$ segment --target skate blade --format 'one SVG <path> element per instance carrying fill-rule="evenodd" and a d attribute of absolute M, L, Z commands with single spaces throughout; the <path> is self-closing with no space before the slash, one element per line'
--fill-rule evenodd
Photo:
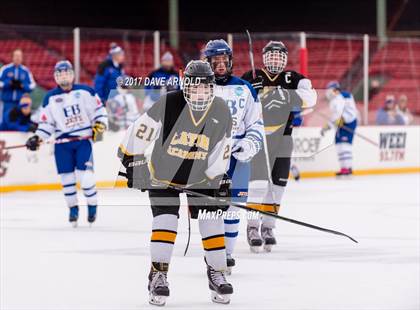
<path fill-rule="evenodd" d="M 336 176 L 337 179 L 344 180 L 352 179 L 352 175 L 340 175 Z"/>
<path fill-rule="evenodd" d="M 269 245 L 265 244 L 264 246 L 264 250 L 267 252 L 271 252 L 272 248 L 273 245 Z"/>
<path fill-rule="evenodd" d="M 254 253 L 258 254 L 260 251 L 260 246 L 250 246 L 250 249 L 252 253 Z"/>
<path fill-rule="evenodd" d="M 227 267 L 226 274 L 226 275 L 230 276 L 232 273 L 232 267 Z"/>
<path fill-rule="evenodd" d="M 149 304 L 159 306 L 164 306 L 166 304 L 166 300 L 167 296 L 161 296 L 149 294 Z"/>
<path fill-rule="evenodd" d="M 76 221 L 72 222 L 71 221 L 71 225 L 73 228 L 77 228 L 78 226 L 78 222 Z"/>
<path fill-rule="evenodd" d="M 230 302 L 230 298 L 231 294 L 226 294 L 224 295 L 218 294 L 214 291 L 211 291 L 211 298 L 213 302 L 223 304 L 229 304 Z"/>

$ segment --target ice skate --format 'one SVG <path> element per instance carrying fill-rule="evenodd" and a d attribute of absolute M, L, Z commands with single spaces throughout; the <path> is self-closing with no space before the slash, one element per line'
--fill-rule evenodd
<path fill-rule="evenodd" d="M 227 254 L 227 270 L 226 274 L 229 275 L 233 274 L 232 273 L 232 269 L 235 265 L 236 263 L 234 258 L 232 258 L 231 254 Z"/>
<path fill-rule="evenodd" d="M 346 168 L 341 168 L 341 170 L 340 171 L 336 173 L 336 177 L 339 178 L 347 178 L 352 175 L 352 169 Z"/>
<path fill-rule="evenodd" d="M 92 227 L 93 222 L 94 223 L 95 222 L 97 213 L 97 206 L 88 206 L 88 221 Z"/>
<path fill-rule="evenodd" d="M 69 222 L 71 223 L 72 227 L 76 228 L 77 227 L 77 223 L 78 219 L 79 210 L 78 206 L 74 206 L 69 208 Z"/>
<path fill-rule="evenodd" d="M 274 235 L 273 233 L 273 229 L 262 225 L 261 228 L 261 235 L 263 239 L 264 243 L 264 250 L 267 252 L 271 252 L 272 246 L 276 244 L 276 240 Z"/>
<path fill-rule="evenodd" d="M 209 282 L 209 287 L 211 291 L 211 300 L 216 303 L 226 304 L 230 303 L 230 296 L 233 292 L 233 288 L 231 284 L 226 281 L 225 275 L 223 271 L 217 271 L 211 267 L 212 266 L 207 265 L 207 274 Z"/>
<path fill-rule="evenodd" d="M 251 252 L 257 253 L 259 252 L 259 248 L 262 246 L 263 242 L 263 241 L 258 231 L 258 228 L 247 225 L 247 240 L 250 247 Z"/>
<path fill-rule="evenodd" d="M 295 181 L 299 181 L 300 179 L 300 172 L 298 168 L 294 165 L 292 165 L 291 168 L 291 173 Z"/>
<path fill-rule="evenodd" d="M 167 276 L 168 264 L 164 263 L 153 263 L 149 275 L 149 282 L 148 286 L 149 294 L 149 303 L 153 305 L 164 306 L 166 302 L 166 299 L 169 295 L 169 285 L 167 281 Z"/>

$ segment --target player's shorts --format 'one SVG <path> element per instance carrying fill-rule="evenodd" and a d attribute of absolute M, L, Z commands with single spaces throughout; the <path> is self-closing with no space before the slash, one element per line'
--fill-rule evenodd
<path fill-rule="evenodd" d="M 59 174 L 66 173 L 74 172 L 75 169 L 83 171 L 89 169 L 93 169 L 92 142 L 89 140 L 81 140 L 79 141 L 74 141 L 55 145 L 55 151 L 54 151 L 57 170 Z"/>
<path fill-rule="evenodd" d="M 230 159 L 230 164 L 229 169 L 227 173 L 232 180 L 231 194 L 233 202 L 246 202 L 248 195 L 248 185 L 251 171 L 251 167 L 249 162 L 241 162 L 232 156 Z"/>
<path fill-rule="evenodd" d="M 171 214 L 175 215 L 179 217 L 180 200 L 179 196 L 180 192 L 172 189 L 152 189 L 148 191 L 149 195 L 153 217 L 164 214 Z M 199 210 L 206 210 L 210 212 L 215 211 L 222 209 L 223 211 L 227 210 L 228 206 L 226 204 L 225 206 L 212 203 L 211 201 L 201 197 L 194 197 L 187 195 L 188 206 L 192 218 L 197 218 Z M 215 190 L 209 189 L 195 190 L 203 195 L 213 196 Z"/>
<path fill-rule="evenodd" d="M 335 143 L 352 143 L 354 135 L 354 132 L 357 126 L 357 119 L 356 119 L 352 122 L 348 123 L 344 123 L 344 125 L 346 128 L 347 129 L 341 128 L 340 127 L 337 131 L 335 138 Z"/>

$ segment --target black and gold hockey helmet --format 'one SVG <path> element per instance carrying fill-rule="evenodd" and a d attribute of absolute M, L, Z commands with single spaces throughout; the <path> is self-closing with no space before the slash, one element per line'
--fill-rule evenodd
<path fill-rule="evenodd" d="M 209 106 L 212 102 L 214 98 L 215 75 L 212 70 L 209 63 L 204 61 L 198 60 L 193 60 L 188 63 L 186 67 L 184 72 L 184 76 L 182 81 L 183 91 L 184 97 L 191 110 L 196 111 L 203 111 L 207 110 Z"/>

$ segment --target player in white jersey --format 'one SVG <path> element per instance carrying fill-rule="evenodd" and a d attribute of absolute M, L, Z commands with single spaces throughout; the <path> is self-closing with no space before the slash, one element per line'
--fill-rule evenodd
<path fill-rule="evenodd" d="M 28 149 L 34 151 L 38 149 L 41 143 L 54 134 L 56 141 L 54 153 L 57 170 L 61 178 L 65 199 L 69 208 L 69 221 L 76 227 L 79 213 L 76 184 L 76 170 L 78 170 L 78 180 L 86 198 L 88 207 L 88 222 L 92 223 L 96 220 L 97 202 L 96 187 L 93 170 L 92 142 L 100 139 L 108 123 L 106 110 L 101 101 L 93 89 L 88 86 L 80 84 L 74 84 L 74 72 L 70 61 L 60 61 L 54 67 L 54 77 L 58 86 L 47 93 L 44 99 L 40 115 L 39 125 L 34 136 L 30 137 L 26 144 Z"/>
<path fill-rule="evenodd" d="M 327 84 L 326 97 L 329 103 L 331 114 L 329 122 L 325 125 L 321 131 L 322 136 L 328 129 L 335 128 L 337 129 L 335 137 L 336 149 L 341 170 L 335 174 L 338 176 L 352 175 L 352 161 L 353 157 L 352 152 L 352 146 L 353 138 L 357 125 L 357 117 L 358 113 L 355 101 L 351 93 L 341 90 L 339 83 L 336 81 L 332 81 Z"/>
<path fill-rule="evenodd" d="M 246 203 L 248 194 L 248 184 L 250 176 L 250 161 L 262 148 L 263 144 L 264 126 L 262 119 L 262 109 L 256 93 L 251 84 L 244 80 L 231 75 L 232 71 L 232 50 L 228 44 L 223 40 L 212 40 L 207 43 L 204 52 L 206 59 L 210 64 L 215 74 L 216 82 L 215 94 L 225 100 L 229 107 L 231 112 L 233 124 L 232 129 L 233 145 L 228 174 L 232 179 L 232 201 L 238 203 Z M 239 209 L 230 205 L 229 212 L 230 210 L 229 219 L 225 219 L 225 238 L 227 258 L 227 264 L 230 272 L 232 267 L 235 265 L 235 261 L 232 257 L 236 240 L 238 235 L 239 219 Z"/>
<path fill-rule="evenodd" d="M 107 104 L 107 108 L 109 112 L 109 129 L 113 131 L 123 130 L 128 128 L 140 115 L 136 100 L 136 98 L 125 85 L 123 82 L 122 85 L 117 86 L 117 95 L 109 99 Z M 124 79 L 128 79 L 125 76 Z"/>

